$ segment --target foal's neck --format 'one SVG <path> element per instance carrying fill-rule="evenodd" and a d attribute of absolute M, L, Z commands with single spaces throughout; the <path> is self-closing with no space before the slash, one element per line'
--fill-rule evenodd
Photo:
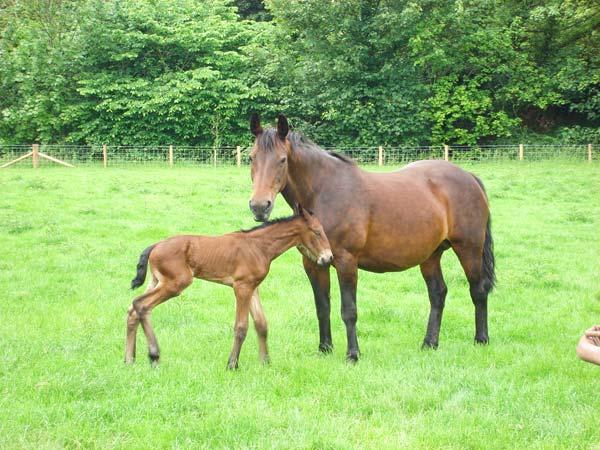
<path fill-rule="evenodd" d="M 271 261 L 279 256 L 290 248 L 299 244 L 300 240 L 299 230 L 301 218 L 295 218 L 289 221 L 274 223 L 254 230 L 247 234 L 253 244 Z"/>

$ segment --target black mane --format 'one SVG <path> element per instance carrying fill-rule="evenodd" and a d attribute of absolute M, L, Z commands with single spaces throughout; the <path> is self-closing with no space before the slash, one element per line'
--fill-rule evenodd
<path fill-rule="evenodd" d="M 300 132 L 294 131 L 289 133 L 287 137 L 291 142 L 293 146 L 317 152 L 322 152 L 348 164 L 356 165 L 355 161 L 348 157 L 334 151 L 326 151 L 324 150 Z M 257 139 L 260 148 L 266 151 L 270 151 L 274 150 L 275 146 L 276 132 L 275 128 L 268 128 L 258 135 Z"/>
<path fill-rule="evenodd" d="M 243 233 L 247 233 L 260 229 L 266 228 L 272 225 L 280 223 L 289 222 L 295 219 L 300 216 L 294 215 L 292 216 L 274 219 L 263 223 L 259 225 L 249 229 L 244 229 L 238 230 Z"/>

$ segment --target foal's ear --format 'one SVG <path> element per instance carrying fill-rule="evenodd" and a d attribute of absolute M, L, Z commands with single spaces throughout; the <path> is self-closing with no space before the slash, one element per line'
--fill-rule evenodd
<path fill-rule="evenodd" d="M 312 212 L 311 211 L 304 208 L 303 208 L 301 204 L 297 203 L 296 208 L 297 206 L 298 214 L 299 216 L 303 216 L 304 218 L 308 220 L 312 218 L 313 216 Z"/>
<path fill-rule="evenodd" d="M 250 120 L 250 130 L 254 136 L 258 136 L 258 134 L 262 133 L 263 129 L 260 123 L 260 118 L 258 114 L 256 113 L 252 113 Z"/>
<path fill-rule="evenodd" d="M 277 128 L 277 134 L 280 139 L 285 140 L 287 136 L 289 131 L 289 127 L 287 119 L 284 115 L 280 114 L 278 117 Z"/>
<path fill-rule="evenodd" d="M 298 214 L 298 216 L 303 216 L 301 217 L 307 218 L 308 217 L 307 212 L 302 206 L 299 202 L 298 204 L 297 202 L 296 207 Z"/>

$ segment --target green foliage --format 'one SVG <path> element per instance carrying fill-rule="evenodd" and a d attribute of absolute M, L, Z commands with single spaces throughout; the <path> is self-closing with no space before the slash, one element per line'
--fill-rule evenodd
<path fill-rule="evenodd" d="M 236 0 L 173 0 L 110 0 L 99 2 L 88 0 L 4 0 L 0 13 L 0 143 L 48 142 L 212 145 L 249 143 L 246 120 L 250 111 L 260 111 L 268 121 L 280 110 L 290 115 L 292 123 L 323 145 L 475 144 L 518 139 L 523 136 L 546 135 L 554 139 L 596 137 L 600 118 L 600 9 L 594 0 L 551 0 L 536 4 L 523 0 L 498 1 L 480 0 L 423 1 L 387 0 Z"/>

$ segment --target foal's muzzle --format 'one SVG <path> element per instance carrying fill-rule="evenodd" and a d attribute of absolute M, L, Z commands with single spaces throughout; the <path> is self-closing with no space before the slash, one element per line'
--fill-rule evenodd
<path fill-rule="evenodd" d="M 331 251 L 332 250 L 324 250 L 319 256 L 317 260 L 317 264 L 320 266 L 325 266 L 329 264 L 333 261 L 333 255 Z"/>
<path fill-rule="evenodd" d="M 255 220 L 259 222 L 263 222 L 267 221 L 273 208 L 273 201 L 269 200 L 260 200 L 258 201 L 252 200 L 249 201 L 249 206 L 254 216 Z"/>

